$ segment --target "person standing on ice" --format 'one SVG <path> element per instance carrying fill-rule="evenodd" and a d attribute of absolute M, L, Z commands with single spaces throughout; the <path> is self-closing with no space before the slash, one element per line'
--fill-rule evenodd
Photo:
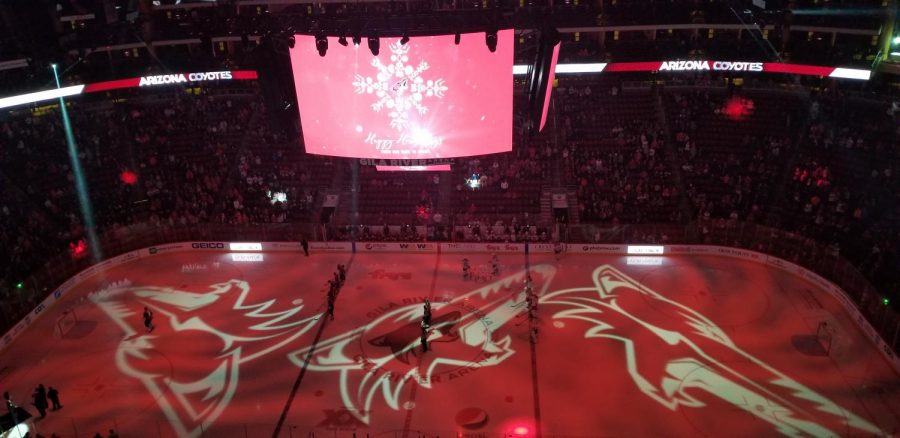
<path fill-rule="evenodd" d="M 464 280 L 467 280 L 471 278 L 469 260 L 465 257 L 462 261 L 463 265 L 462 264 L 463 276 Z"/>
<path fill-rule="evenodd" d="M 327 314 L 333 322 L 334 318 L 334 313 L 335 299 L 334 295 L 329 294 L 329 296 L 327 302 Z"/>
<path fill-rule="evenodd" d="M 62 408 L 62 406 L 60 403 L 58 390 L 52 387 L 49 387 L 47 393 L 47 397 L 52 404 L 52 410 L 58 410 Z"/>
<path fill-rule="evenodd" d="M 46 394 L 46 390 L 44 389 L 43 385 L 38 385 L 33 393 L 33 404 L 40 414 L 41 418 L 45 418 L 48 405 Z"/>
<path fill-rule="evenodd" d="M 500 272 L 499 259 L 496 254 L 493 254 L 491 259 L 492 271 L 492 276 L 497 278 L 500 274 Z"/>
<path fill-rule="evenodd" d="M 149 334 L 155 328 L 153 324 L 153 312 L 148 307 L 144 307 L 143 316 L 144 326 Z"/>
<path fill-rule="evenodd" d="M 424 303 L 423 318 L 423 325 L 426 326 L 430 326 L 431 324 L 431 318 L 432 316 L 431 307 L 430 303 L 428 299 L 425 299 Z"/>

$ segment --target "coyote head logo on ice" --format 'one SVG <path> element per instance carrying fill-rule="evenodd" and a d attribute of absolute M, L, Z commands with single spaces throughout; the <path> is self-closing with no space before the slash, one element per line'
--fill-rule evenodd
<path fill-rule="evenodd" d="M 813 436 L 828 437 L 860 431 L 870 434 L 884 434 L 877 427 L 779 371 L 737 346 L 720 327 L 703 315 L 648 288 L 608 265 L 595 268 L 592 277 L 595 286 L 554 291 L 540 298 L 541 307 L 555 319 L 574 320 L 585 325 L 585 338 L 609 340 L 623 344 L 626 368 L 638 389 L 653 400 L 674 411 L 679 408 L 701 408 L 711 396 L 726 402 L 772 425 L 776 431 L 789 436 Z"/>
<path fill-rule="evenodd" d="M 122 372 L 141 381 L 156 400 L 180 437 L 197 437 L 215 421 L 229 404 L 237 389 L 240 365 L 278 350 L 294 341 L 314 326 L 317 316 L 300 317 L 301 305 L 278 311 L 274 300 L 256 303 L 249 299 L 250 287 L 246 281 L 231 280 L 211 286 L 209 292 L 198 293 L 168 288 L 131 286 L 112 288 L 91 295 L 91 299 L 123 329 L 125 335 L 116 352 L 116 364 Z M 177 337 L 166 342 L 179 343 L 172 355 L 160 357 L 159 350 L 166 348 L 153 333 L 145 333 L 140 316 L 145 305 L 154 311 L 158 326 L 166 321 Z M 200 309 L 207 318 L 243 319 L 232 332 L 226 331 L 232 327 L 217 327 L 197 314 Z M 178 351 L 182 351 L 190 365 L 183 368 L 188 371 L 177 378 L 172 376 L 173 361 L 178 360 Z M 201 357 L 209 363 L 205 367 L 196 360 Z"/>
<path fill-rule="evenodd" d="M 456 376 L 482 368 L 499 365 L 515 353 L 508 325 L 514 324 L 523 311 L 524 285 L 529 272 L 534 283 L 534 290 L 539 295 L 545 293 L 556 271 L 552 265 L 538 265 L 527 271 L 523 270 L 449 300 L 432 302 L 434 315 L 428 336 L 429 352 L 421 355 L 420 345 L 422 302 L 389 306 L 368 324 L 320 342 L 310 357 L 310 347 L 289 354 L 290 361 L 301 367 L 308 361 L 307 370 L 339 373 L 340 393 L 347 411 L 365 423 L 369 423 L 371 408 L 375 401 L 382 398 L 391 409 L 399 410 L 401 389 L 409 382 L 428 389 Z"/>

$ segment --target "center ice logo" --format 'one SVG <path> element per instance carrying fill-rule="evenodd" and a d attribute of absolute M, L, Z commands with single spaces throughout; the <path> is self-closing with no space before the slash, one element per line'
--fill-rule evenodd
<path fill-rule="evenodd" d="M 370 323 L 319 343 L 307 366 L 309 371 L 338 373 L 341 398 L 347 411 L 366 425 L 370 422 L 372 406 L 383 401 L 390 409 L 399 410 L 401 391 L 406 384 L 416 384 L 423 388 L 429 389 L 480 369 L 499 365 L 516 353 L 508 326 L 522 310 L 520 305 L 524 300 L 523 288 L 526 276 L 530 271 L 538 294 L 545 293 L 556 271 L 552 265 L 539 265 L 528 271 L 521 271 L 452 299 L 432 302 L 433 320 L 427 339 L 430 347 L 428 353 L 420 353 L 420 323 L 422 315 L 422 302 L 398 304 L 390 303 L 378 312 Z M 289 354 L 289 359 L 299 367 L 303 367 L 311 346 Z"/>

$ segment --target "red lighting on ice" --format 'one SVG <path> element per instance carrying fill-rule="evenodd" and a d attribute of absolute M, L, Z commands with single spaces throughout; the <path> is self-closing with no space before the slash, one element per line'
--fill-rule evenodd
<path fill-rule="evenodd" d="M 737 97 L 733 97 L 726 102 L 722 110 L 723 114 L 728 118 L 735 121 L 740 121 L 747 120 L 753 113 L 755 108 L 753 100 Z"/>
<path fill-rule="evenodd" d="M 498 31 L 497 52 L 491 53 L 485 45 L 483 33 L 463 34 L 459 45 L 454 45 L 454 35 L 412 37 L 404 46 L 398 38 L 380 38 L 380 56 L 374 56 L 363 46 L 342 47 L 332 37 L 326 57 L 318 56 L 314 35 L 295 35 L 296 43 L 290 53 L 305 146 L 307 153 L 345 157 L 399 159 L 444 158 L 478 155 L 510 151 L 512 147 L 513 58 L 514 30 Z"/>
<path fill-rule="evenodd" d="M 87 252 L 87 243 L 82 239 L 74 243 L 69 244 L 71 256 L 75 259 L 79 259 L 83 257 Z"/>
<path fill-rule="evenodd" d="M 516 435 L 523 436 L 528 434 L 530 430 L 526 427 L 522 426 L 517 426 L 512 432 Z"/>
<path fill-rule="evenodd" d="M 129 170 L 124 170 L 120 175 L 120 179 L 124 184 L 129 185 L 133 185 L 137 183 L 138 178 L 137 174 Z"/>

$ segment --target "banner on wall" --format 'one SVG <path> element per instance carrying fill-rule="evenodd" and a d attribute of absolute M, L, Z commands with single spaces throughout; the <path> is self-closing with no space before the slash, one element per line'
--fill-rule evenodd
<path fill-rule="evenodd" d="M 528 253 L 551 253 L 555 252 L 556 244 L 550 243 L 528 243 Z M 560 246 L 564 251 L 566 244 L 560 244 Z"/>
<path fill-rule="evenodd" d="M 311 252 L 315 251 L 324 252 L 348 252 L 352 250 L 352 246 L 350 242 L 309 242 L 309 248 Z"/>
<path fill-rule="evenodd" d="M 464 242 L 460 243 L 441 243 L 441 252 L 461 253 L 468 252 L 510 253 L 524 253 L 525 249 L 525 244 L 511 243 L 471 243 Z"/>
<path fill-rule="evenodd" d="M 425 253 L 436 252 L 439 244 L 431 242 L 358 242 L 356 246 L 357 251 L 364 252 L 423 252 Z"/>
<path fill-rule="evenodd" d="M 592 244 L 568 244 L 567 252 L 573 253 L 596 254 L 624 254 L 626 251 L 626 245 Z"/>

